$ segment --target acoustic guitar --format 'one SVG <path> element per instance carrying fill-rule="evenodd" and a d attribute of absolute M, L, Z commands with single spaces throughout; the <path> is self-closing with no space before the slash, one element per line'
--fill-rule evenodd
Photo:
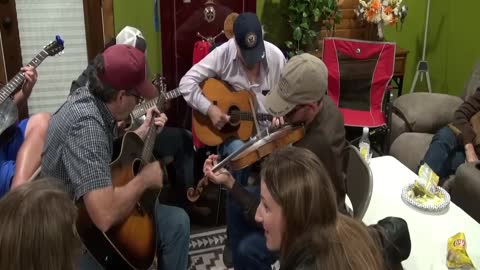
<path fill-rule="evenodd" d="M 220 144 L 230 137 L 234 137 L 242 140 L 246 140 L 253 134 L 254 128 L 254 116 L 251 108 L 250 101 L 254 101 L 255 97 L 253 93 L 247 90 L 234 91 L 229 85 L 222 81 L 211 78 L 204 81 L 201 86 L 203 95 L 222 111 L 230 116 L 230 121 L 223 128 L 219 130 L 214 126 L 209 117 L 199 112 L 194 110 L 192 124 L 195 130 L 196 135 L 203 144 L 210 146 L 215 146 Z M 257 121 L 262 121 L 271 120 L 272 116 L 268 114 L 256 114 Z"/>
<path fill-rule="evenodd" d="M 4 132 L 5 130 L 16 122 L 18 118 L 18 114 L 17 107 L 14 103 L 11 97 L 19 87 L 25 80 L 24 73 L 20 71 L 4 86 L 0 90 L 0 134 Z M 53 56 L 58 54 L 64 50 L 64 42 L 61 37 L 57 35 L 54 41 L 45 46 L 43 50 L 36 55 L 28 64 L 29 65 L 35 68 L 39 66 L 48 56 Z"/>
<path fill-rule="evenodd" d="M 147 190 L 129 215 L 120 223 L 112 227 L 105 234 L 97 228 L 89 216 L 84 204 L 79 204 L 79 216 L 77 220 L 77 230 L 84 245 L 97 261 L 106 269 L 147 269 L 152 265 L 156 251 L 156 242 L 154 220 L 153 216 L 155 203 L 160 190 Z M 156 135 L 156 130 L 153 120 L 144 141 L 133 132 L 128 132 L 121 138 L 114 141 L 114 158 L 110 165 L 112 181 L 114 187 L 124 186 L 131 181 L 144 165 L 151 161 L 153 157 L 152 152 Z M 161 95 L 156 105 L 161 104 L 162 100 Z"/>

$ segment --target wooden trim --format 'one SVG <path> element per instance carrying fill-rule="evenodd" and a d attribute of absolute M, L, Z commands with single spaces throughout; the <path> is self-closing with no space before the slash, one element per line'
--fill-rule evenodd
<path fill-rule="evenodd" d="M 87 52 L 89 63 L 98 53 L 102 52 L 104 45 L 104 38 L 103 27 L 98 27 L 103 25 L 101 4 L 101 0 L 83 0 L 84 6 L 85 32 L 86 36 L 87 48 Z"/>
<path fill-rule="evenodd" d="M 22 66 L 22 58 L 18 25 L 17 15 L 15 1 L 11 0 L 0 2 L 0 29 L 2 36 L 2 45 L 0 49 L 3 49 L 3 56 L 1 61 L 5 68 L 7 77 L 4 82 L 6 83 L 17 74 Z M 19 119 L 23 119 L 29 116 L 28 107 L 28 100 L 18 106 L 18 113 Z M 10 23 L 7 27 L 3 22 L 3 20 L 8 17 L 10 19 Z M 1 78 L 5 77 L 5 71 L 0 69 L 2 72 Z"/>
<path fill-rule="evenodd" d="M 2 1 L 0 4 L 0 30 L 2 33 L 2 39 L 4 54 L 5 65 L 7 73 L 7 80 L 15 75 L 20 69 L 22 65 L 22 59 L 19 34 L 17 17 L 15 1 L 10 0 L 5 2 Z M 10 18 L 10 24 L 7 28 L 3 23 L 3 20 L 8 17 Z"/>
<path fill-rule="evenodd" d="M 103 28 L 104 44 L 108 42 L 115 37 L 114 21 L 113 0 L 103 0 L 102 4 L 103 22 Z"/>

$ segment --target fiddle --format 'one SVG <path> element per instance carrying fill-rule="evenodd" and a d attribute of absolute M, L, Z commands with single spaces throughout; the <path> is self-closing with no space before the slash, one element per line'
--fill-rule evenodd
<path fill-rule="evenodd" d="M 277 149 L 293 144 L 303 138 L 305 134 L 305 130 L 303 126 L 295 126 L 287 125 L 280 128 L 271 134 L 268 129 L 263 132 L 259 135 L 254 137 L 233 153 L 231 154 L 213 167 L 211 171 L 215 172 L 224 167 L 228 164 L 232 170 L 239 170 L 247 167 L 258 161 L 271 153 Z M 187 191 L 187 198 L 192 202 L 197 201 L 204 189 L 208 186 L 209 180 L 207 176 L 204 176 L 197 184 L 196 188 L 191 187 Z"/>
<path fill-rule="evenodd" d="M 239 154 L 230 161 L 230 165 L 231 169 L 235 170 L 239 170 L 247 167 L 256 162 L 260 160 L 271 153 L 276 150 L 292 144 L 298 141 L 303 138 L 305 134 L 305 130 L 303 126 L 293 126 L 287 125 L 274 132 L 258 141 L 253 144 Z"/>

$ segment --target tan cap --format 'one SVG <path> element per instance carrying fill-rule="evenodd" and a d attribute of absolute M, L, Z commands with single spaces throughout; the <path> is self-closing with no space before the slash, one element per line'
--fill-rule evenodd
<path fill-rule="evenodd" d="M 281 73 L 280 78 L 277 84 L 267 95 L 265 99 L 265 106 L 268 112 L 275 116 L 282 116 L 288 113 L 298 104 L 305 104 L 321 100 L 327 91 L 328 70 L 322 60 L 311 54 L 306 53 L 295 56 L 288 61 Z"/>

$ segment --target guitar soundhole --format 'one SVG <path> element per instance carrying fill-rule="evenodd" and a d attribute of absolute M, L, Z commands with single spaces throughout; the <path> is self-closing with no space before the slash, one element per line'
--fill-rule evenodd
<path fill-rule="evenodd" d="M 235 132 L 239 129 L 240 125 L 240 117 L 237 113 L 239 112 L 239 108 L 235 106 L 233 106 L 229 109 L 228 114 L 230 115 L 230 119 L 229 123 L 225 124 L 225 126 L 220 130 L 224 133 L 230 133 Z"/>
<path fill-rule="evenodd" d="M 239 124 L 240 120 L 240 116 L 238 114 L 239 110 L 240 111 L 238 107 L 234 106 L 232 106 L 229 110 L 228 114 L 230 115 L 230 125 L 234 126 Z"/>

